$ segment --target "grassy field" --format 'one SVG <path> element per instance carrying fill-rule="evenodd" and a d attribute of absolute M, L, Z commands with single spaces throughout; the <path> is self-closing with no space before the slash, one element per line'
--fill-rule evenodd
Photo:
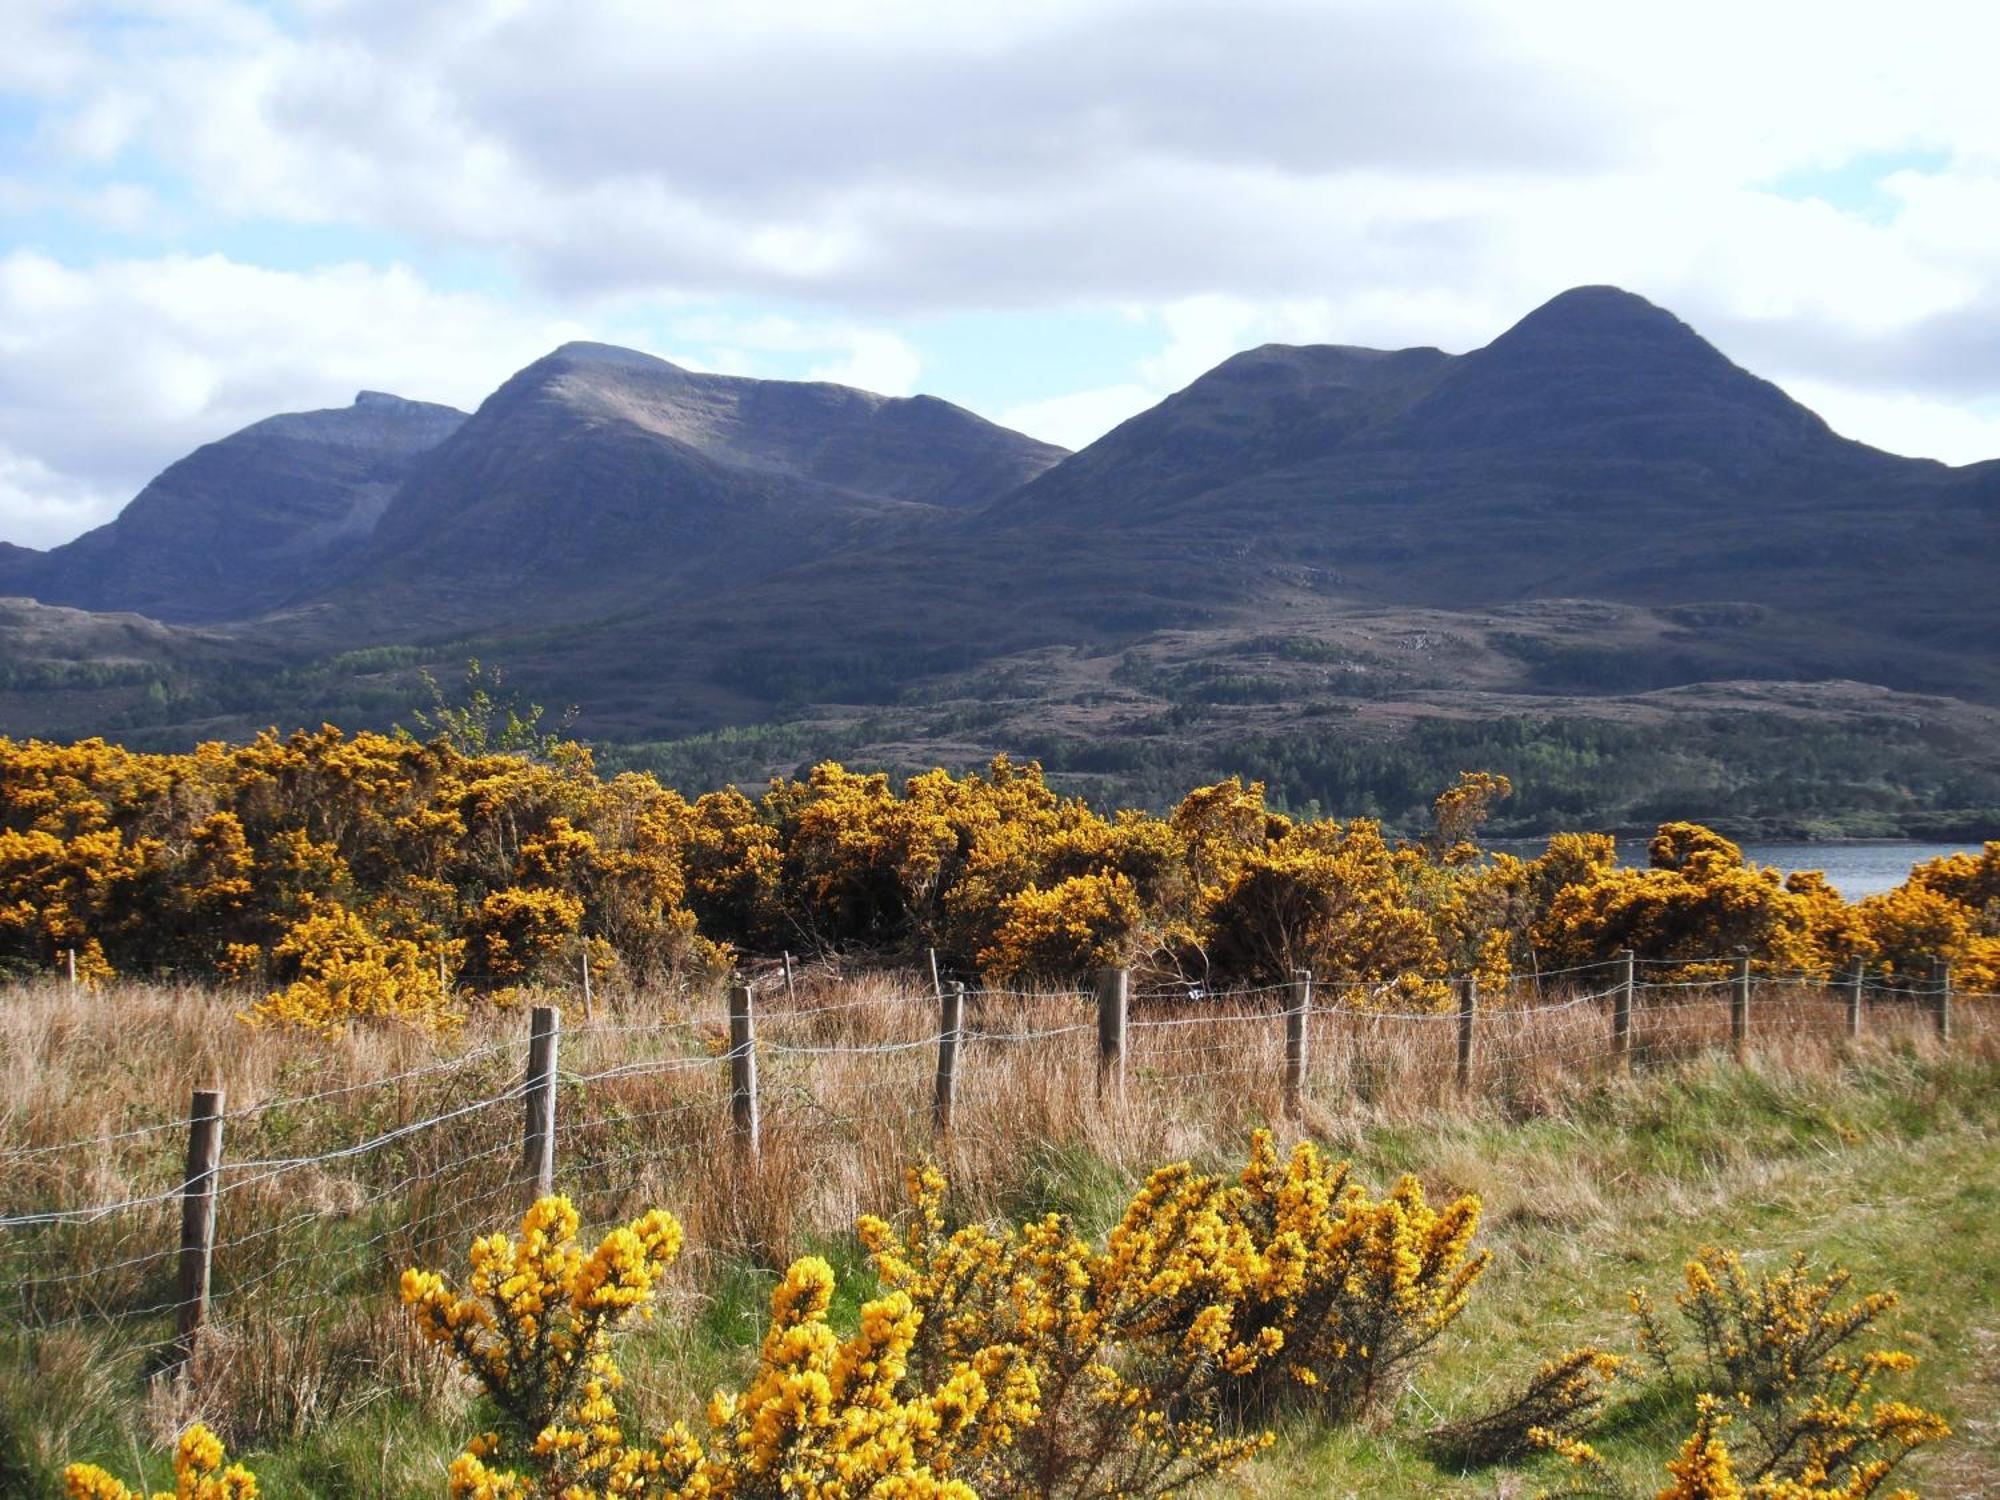
<path fill-rule="evenodd" d="M 1433 1194 L 1479 1193 L 1495 1262 L 1466 1312 L 1389 1410 L 1366 1424 L 1326 1431 L 1296 1420 L 1219 1494 L 1528 1496 L 1563 1481 L 1559 1464 L 1457 1475 L 1432 1461 L 1422 1437 L 1432 1425 L 1488 1407 L 1552 1352 L 1582 1343 L 1633 1350 L 1625 1291 L 1642 1283 L 1665 1299 L 1692 1253 L 1718 1243 L 1769 1269 L 1796 1251 L 1853 1268 L 1858 1288 L 1898 1290 L 1897 1340 L 1924 1358 L 1905 1394 L 1946 1414 L 1956 1436 L 1912 1459 L 1905 1480 L 1927 1496 L 1983 1496 L 2000 1484 L 2000 1271 L 1986 1243 L 2000 1219 L 2000 1034 L 1971 1014 L 1947 1053 L 1916 1019 L 1884 1008 L 1858 1045 L 1841 1038 L 1834 1006 L 1805 995 L 1765 1008 L 1747 1067 L 1721 1056 L 1720 999 L 1699 993 L 1640 1016 L 1641 1066 L 1626 1080 L 1603 1066 L 1603 1018 L 1592 1006 L 1512 1028 L 1496 1017 L 1471 1098 L 1451 1089 L 1448 1032 L 1327 1015 L 1316 1028 L 1304 1126 L 1376 1188 L 1412 1170 Z M 390 1032 L 318 1047 L 237 1026 L 230 996 L 136 987 L 95 999 L 34 985 L 0 995 L 0 1157 L 9 1171 L 0 1217 L 153 1198 L 178 1180 L 174 1100 L 215 1076 L 230 1086 L 215 1325 L 189 1381 L 144 1378 L 167 1329 L 176 1209 L 169 1196 L 86 1221 L 12 1228 L 0 1243 L 9 1300 L 0 1305 L 0 1494 L 56 1494 L 62 1461 L 81 1457 L 162 1483 L 161 1445 L 196 1416 L 216 1426 L 277 1496 L 429 1497 L 479 1417 L 464 1387 L 405 1331 L 387 1290 L 402 1264 L 460 1264 L 467 1241 L 515 1213 L 521 1017 L 493 1016 L 448 1045 Z M 646 1428 L 694 1413 L 711 1387 L 742 1377 L 779 1265 L 809 1249 L 835 1262 L 848 1316 L 871 1287 L 848 1227 L 857 1212 L 893 1208 L 903 1163 L 927 1149 L 933 1008 L 895 975 L 808 984 L 797 1011 L 764 1018 L 765 1156 L 753 1175 L 732 1168 L 710 996 L 634 999 L 565 1038 L 558 1178 L 596 1226 L 656 1203 L 684 1219 L 691 1243 L 657 1324 L 622 1346 L 634 1404 Z M 1255 1004 L 1198 1019 L 1140 1008 L 1134 1019 L 1176 1022 L 1134 1032 L 1129 1106 L 1099 1110 L 1080 1001 L 995 995 L 978 1004 L 949 1165 L 962 1213 L 1013 1217 L 1057 1208 L 1101 1229 L 1149 1166 L 1184 1156 L 1218 1167 L 1240 1160 L 1248 1128 L 1276 1117 L 1280 1026 Z M 1598 1445 L 1634 1492 L 1651 1494 L 1689 1421 L 1684 1401 L 1615 1390 Z M 387 1140 L 330 1160 L 330 1149 Z"/>

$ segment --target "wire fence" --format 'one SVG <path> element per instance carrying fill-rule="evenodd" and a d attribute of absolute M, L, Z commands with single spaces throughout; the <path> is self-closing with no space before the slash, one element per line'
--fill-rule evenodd
<path fill-rule="evenodd" d="M 555 1011 L 537 1011 L 526 1034 L 376 1078 L 57 1141 L 7 1143 L 30 1123 L 0 1120 L 0 1309 L 29 1338 L 90 1329 L 103 1353 L 156 1371 L 213 1346 L 267 1345 L 275 1330 L 377 1328 L 404 1266 L 457 1264 L 474 1236 L 507 1226 L 536 1194 L 563 1190 L 594 1223 L 665 1205 L 686 1222 L 692 1256 L 782 1252 L 803 1229 L 840 1225 L 889 1201 L 912 1159 L 997 1163 L 1078 1135 L 1135 1160 L 1171 1160 L 1251 1125 L 1289 1119 L 1302 1128 L 1389 1100 L 1429 1106 L 1469 1098 L 1525 1107 L 1584 1081 L 1731 1052 L 1746 1061 L 1884 1036 L 1932 1047 L 1994 1030 L 2000 1007 L 1948 983 L 1754 973 L 1736 956 L 1658 967 L 1629 958 L 1488 993 L 1461 979 L 1436 1009 L 1411 1002 L 1416 986 L 1313 981 L 1218 992 L 1194 985 L 1135 988 L 1126 971 L 1107 970 L 1091 988 L 1040 992 L 960 987 L 831 996 L 798 986 L 732 987 L 726 1016 L 601 1020 L 564 1030 Z"/>

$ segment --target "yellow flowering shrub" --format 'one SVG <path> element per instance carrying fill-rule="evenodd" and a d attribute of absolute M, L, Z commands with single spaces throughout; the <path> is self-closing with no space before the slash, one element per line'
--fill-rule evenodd
<path fill-rule="evenodd" d="M 918 1500 L 976 1500 L 960 1474 L 982 1463 L 1037 1412 L 1033 1369 L 1016 1350 L 1000 1345 L 973 1350 L 927 1390 L 908 1390 L 908 1360 L 922 1317 L 906 1294 L 894 1291 L 862 1306 L 858 1333 L 844 1341 L 827 1324 L 835 1277 L 825 1261 L 810 1257 L 793 1264 L 776 1290 L 756 1370 L 741 1393 L 716 1393 L 700 1435 L 679 1422 L 653 1444 L 628 1440 L 615 1397 L 624 1380 L 612 1352 L 612 1337 L 629 1319 L 649 1317 L 657 1279 L 681 1247 L 680 1227 L 659 1210 L 609 1234 L 589 1253 L 576 1244 L 577 1216 L 566 1199 L 546 1197 L 528 1211 L 519 1240 L 496 1234 L 474 1243 L 467 1291 L 457 1293 L 438 1274 L 411 1268 L 402 1277 L 402 1296 L 420 1328 L 477 1379 L 501 1415 L 501 1428 L 476 1438 L 449 1468 L 451 1494 L 471 1500 L 540 1496 L 577 1500 L 598 1496 L 816 1497 L 820 1500 L 873 1496 Z"/>
<path fill-rule="evenodd" d="M 1650 866 L 1642 870 L 1598 866 L 1587 881 L 1568 884 L 1555 891 L 1535 927 L 1536 948 L 1549 968 L 1601 962 L 1624 948 L 1654 960 L 1696 961 L 1730 955 L 1741 946 L 1771 969 L 1794 971 L 1822 967 L 1822 957 L 1814 941 L 1812 904 L 1787 887 L 1777 871 L 1745 863 L 1740 847 L 1696 823 L 1663 824 L 1650 844 Z"/>
<path fill-rule="evenodd" d="M 909 1297 L 921 1315 L 909 1369 L 924 1384 L 993 1345 L 1019 1348 L 1039 1397 L 1038 1411 L 1020 1413 L 1010 1444 L 990 1446 L 964 1476 L 978 1493 L 1065 1497 L 1164 1496 L 1234 1467 L 1269 1441 L 1268 1434 L 1226 1431 L 1224 1389 L 1231 1369 L 1247 1369 L 1266 1351 L 1229 1344 L 1227 1308 L 1247 1277 L 1261 1274 L 1242 1232 L 1232 1232 L 1219 1208 L 1227 1187 L 1180 1164 L 1155 1173 L 1097 1251 L 1056 1215 L 1000 1232 L 975 1224 L 946 1233 L 943 1209 L 946 1184 L 934 1168 L 913 1169 L 909 1177 L 911 1219 L 901 1234 L 881 1219 L 864 1218 L 857 1227 L 884 1284 Z"/>
<path fill-rule="evenodd" d="M 655 1284 L 682 1247 L 682 1228 L 671 1215 L 657 1210 L 610 1232 L 589 1252 L 577 1244 L 578 1215 L 566 1197 L 545 1197 L 527 1210 L 518 1239 L 499 1233 L 474 1241 L 465 1291 L 454 1290 L 439 1273 L 410 1268 L 401 1276 L 401 1297 L 421 1333 L 449 1350 L 481 1386 L 502 1418 L 502 1430 L 482 1437 L 452 1468 L 453 1494 L 513 1493 L 486 1470 L 485 1459 L 495 1453 L 532 1465 L 543 1476 L 536 1493 L 566 1494 L 571 1486 L 593 1486 L 625 1460 L 614 1397 L 623 1380 L 611 1356 L 611 1336 L 628 1318 L 650 1318 Z"/>
<path fill-rule="evenodd" d="M 1237 1345 L 1269 1345 L 1277 1355 L 1243 1370 L 1236 1378 L 1239 1400 L 1253 1411 L 1266 1411 L 1283 1400 L 1302 1401 L 1330 1419 L 1360 1414 L 1399 1389 L 1423 1351 L 1458 1317 L 1491 1258 L 1470 1248 L 1480 1216 L 1480 1200 L 1469 1195 L 1433 1210 L 1415 1177 L 1406 1176 L 1378 1200 L 1352 1181 L 1348 1163 L 1329 1164 L 1312 1142 L 1301 1142 L 1281 1159 L 1271 1132 L 1259 1130 L 1229 1206 L 1230 1218 L 1247 1233 L 1251 1252 L 1274 1270 L 1237 1304 L 1230 1337 Z"/>
<path fill-rule="evenodd" d="M 1136 890 L 1124 875 L 1089 873 L 1068 878 L 1044 890 L 1032 883 L 1003 902 L 1005 917 L 992 945 L 978 954 L 980 969 L 996 982 L 1061 984 L 1128 957 L 1142 917 Z"/>
<path fill-rule="evenodd" d="M 1855 1347 L 1897 1303 L 1892 1293 L 1874 1293 L 1843 1301 L 1852 1279 L 1844 1269 L 1816 1277 L 1801 1254 L 1778 1272 L 1753 1278 L 1735 1254 L 1710 1247 L 1688 1265 L 1675 1304 L 1694 1341 L 1686 1357 L 1642 1291 L 1632 1294 L 1643 1345 L 1665 1374 L 1686 1379 L 1700 1392 L 1697 1429 L 1670 1468 L 1677 1483 L 1661 1494 L 1680 1497 L 1742 1495 L 1761 1500 L 1860 1500 L 1875 1493 L 1911 1450 L 1949 1434 L 1949 1427 L 1933 1412 L 1873 1394 L 1880 1379 L 1911 1370 L 1916 1359 L 1900 1349 Z M 1733 1451 L 1720 1434 L 1733 1421 L 1741 1421 L 1745 1436 Z"/>
<path fill-rule="evenodd" d="M 976 1224 L 945 1232 L 943 1178 L 932 1168 L 910 1173 L 910 1219 L 901 1234 L 880 1219 L 864 1218 L 858 1228 L 885 1285 L 907 1292 L 924 1316 L 916 1346 L 916 1367 L 951 1364 L 986 1342 L 1016 1343 L 1031 1359 L 1042 1401 L 1041 1417 L 979 1477 L 996 1492 L 1082 1497 L 1167 1494 L 1236 1465 L 1269 1439 L 1245 1428 L 1285 1403 L 1308 1404 L 1332 1419 L 1353 1416 L 1396 1387 L 1421 1351 L 1459 1314 L 1487 1259 L 1469 1250 L 1479 1205 L 1469 1198 L 1434 1213 L 1412 1179 L 1376 1202 L 1306 1145 L 1281 1163 L 1270 1135 L 1258 1133 L 1249 1165 L 1237 1182 L 1202 1175 L 1183 1162 L 1154 1172 L 1096 1251 L 1056 1215 L 1001 1232 Z"/>
<path fill-rule="evenodd" d="M 177 1442 L 174 1460 L 175 1489 L 155 1492 L 149 1500 L 250 1500 L 258 1494 L 256 1477 L 241 1465 L 227 1463 L 223 1445 L 205 1425 L 197 1423 L 187 1429 Z M 62 1478 L 68 1500 L 148 1500 L 145 1492 L 132 1490 L 104 1470 L 89 1464 L 69 1464 Z"/>
<path fill-rule="evenodd" d="M 435 956 L 425 954 L 413 941 L 380 936 L 357 914 L 338 904 L 327 904 L 296 923 L 273 951 L 273 959 L 297 973 L 291 983 L 243 1013 L 251 1024 L 292 1026 L 328 1037 L 339 1034 L 357 1020 L 396 1020 L 438 1033 L 454 1031 L 465 1019 L 451 1004 L 439 974 Z"/>
<path fill-rule="evenodd" d="M 1242 856 L 1206 914 L 1210 958 L 1221 973 L 1265 983 L 1280 983 L 1301 967 L 1329 980 L 1376 981 L 1395 986 L 1409 1002 L 1443 1002 L 1449 991 L 1439 982 L 1448 967 L 1432 918 L 1414 900 L 1412 878 L 1426 863 L 1421 850 L 1391 846 L 1376 822 L 1359 818 L 1344 825 L 1331 820 L 1288 826 L 1261 848 Z"/>

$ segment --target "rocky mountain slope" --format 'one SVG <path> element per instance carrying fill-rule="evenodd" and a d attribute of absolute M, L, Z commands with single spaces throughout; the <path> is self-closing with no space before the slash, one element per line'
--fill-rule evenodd
<path fill-rule="evenodd" d="M 431 446 L 407 452 L 393 493 L 311 490 L 259 544 L 275 562 L 259 593 L 227 592 L 206 560 L 174 561 L 173 496 L 192 536 L 223 545 L 215 515 L 176 465 L 114 525 L 49 556 L 0 551 L 0 593 L 25 569 L 69 582 L 43 596 L 180 620 L 238 618 L 185 639 L 88 629 L 64 611 L 33 611 L 33 646 L 48 662 L 0 684 L 0 732 L 80 722 L 60 704 L 109 638 L 128 644 L 111 678 L 146 685 L 121 722 L 162 742 L 281 720 L 388 721 L 415 701 L 415 666 L 499 660 L 530 695 L 579 707 L 582 731 L 708 775 L 760 774 L 831 752 L 900 765 L 1025 750 L 1102 784 L 1106 794 L 1255 760 L 1332 792 L 1352 784 L 1349 747 L 1447 724 L 1603 722 L 1670 777 L 1677 744 L 1706 736 L 1723 768 L 1769 736 L 1717 736 L 1722 719 L 1750 713 L 1811 741 L 1827 797 L 1871 808 L 1984 806 L 2000 764 L 1987 732 L 2000 699 L 2000 462 L 1952 468 L 1855 444 L 1643 298 L 1602 286 L 1566 292 L 1474 352 L 1270 346 L 1242 353 L 1072 456 L 935 400 L 697 374 L 628 350 L 570 344 L 521 371 Z M 1923 741 L 1902 782 L 1862 790 L 1866 745 Z M 87 544 L 133 562 L 92 572 Z M 163 561 L 141 568 L 143 521 Z M 0 618 L 0 642 L 31 639 Z"/>
<path fill-rule="evenodd" d="M 274 416 L 201 448 L 163 471 L 112 521 L 44 554 L 14 548 L 0 554 L 0 591 L 86 609 L 136 612 L 169 622 L 199 622 L 251 618 L 330 578 L 344 560 L 360 549 L 421 456 L 449 437 L 465 417 L 453 408 L 364 391 L 346 408 Z"/>

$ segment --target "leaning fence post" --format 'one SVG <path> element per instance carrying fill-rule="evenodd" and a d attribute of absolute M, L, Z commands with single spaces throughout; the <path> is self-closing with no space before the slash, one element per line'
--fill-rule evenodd
<path fill-rule="evenodd" d="M 1630 1069 L 1632 1012 L 1635 988 L 1635 954 L 1630 948 L 1619 951 L 1620 978 L 1613 997 L 1612 1038 L 1612 1053 L 1614 1065 L 1622 1073 Z"/>
<path fill-rule="evenodd" d="M 930 974 L 932 979 L 934 995 L 941 999 L 944 993 L 936 948 L 932 947 L 927 950 Z"/>
<path fill-rule="evenodd" d="M 1933 960 L 1932 975 L 1932 995 L 1931 1000 L 1936 1031 L 1940 1041 L 1948 1043 L 1951 1039 L 1951 1010 L 1952 1006 L 1951 965 L 1948 959 Z"/>
<path fill-rule="evenodd" d="M 783 954 L 783 971 L 787 1005 L 788 1009 L 796 1009 L 796 997 L 794 967 L 792 956 L 787 949 Z"/>
<path fill-rule="evenodd" d="M 1853 963 L 1847 1003 L 1847 1028 L 1850 1039 L 1860 1040 L 1864 1027 L 1864 994 L 1866 970 L 1866 959 L 1856 958 Z"/>
<path fill-rule="evenodd" d="M 1125 1097 L 1125 1055 L 1126 1027 L 1129 998 L 1129 970 L 1117 967 L 1104 967 L 1099 972 L 1097 987 L 1098 1011 L 1098 1095 L 1101 1100 L 1108 1096 L 1122 1103 Z"/>
<path fill-rule="evenodd" d="M 221 1161 L 224 1090 L 218 1089 L 194 1091 L 190 1113 L 186 1170 L 182 1192 L 182 1229 L 178 1267 L 176 1337 L 171 1354 L 171 1365 L 178 1368 L 191 1358 L 207 1312 L 210 1291 L 215 1222 L 216 1179 Z"/>
<path fill-rule="evenodd" d="M 940 1027 L 935 1085 L 933 1122 L 936 1135 L 941 1138 L 950 1135 L 954 1125 L 958 1053 L 963 1026 L 965 985 L 955 980 L 942 996 L 940 1010 Z"/>
<path fill-rule="evenodd" d="M 1457 1063 L 1456 1074 L 1457 1088 L 1461 1094 L 1469 1092 L 1472 1078 L 1475 1027 L 1478 1002 L 1478 982 L 1476 977 L 1468 976 L 1460 981 L 1457 1039 Z"/>
<path fill-rule="evenodd" d="M 560 1008 L 539 1005 L 532 1010 L 525 1088 L 525 1102 L 521 1177 L 531 1203 L 554 1192 L 554 1159 L 560 1018 Z"/>
<path fill-rule="evenodd" d="M 1740 1064 L 1746 1061 L 1749 1035 L 1749 1014 L 1751 995 L 1751 959 L 1747 950 L 1738 948 L 1730 1011 L 1732 1048 L 1735 1061 Z"/>
<path fill-rule="evenodd" d="M 1297 1120 L 1303 1118 L 1303 1095 L 1308 1056 L 1309 1023 L 1312 1005 L 1312 975 L 1309 969 L 1297 969 L 1290 986 L 1290 1003 L 1285 1015 L 1285 1038 L 1283 1108 L 1287 1118 Z"/>
<path fill-rule="evenodd" d="M 754 1019 L 751 988 L 746 984 L 738 982 L 730 984 L 728 992 L 732 1131 L 737 1141 L 739 1152 L 753 1164 L 757 1159 L 761 1148 Z"/>

